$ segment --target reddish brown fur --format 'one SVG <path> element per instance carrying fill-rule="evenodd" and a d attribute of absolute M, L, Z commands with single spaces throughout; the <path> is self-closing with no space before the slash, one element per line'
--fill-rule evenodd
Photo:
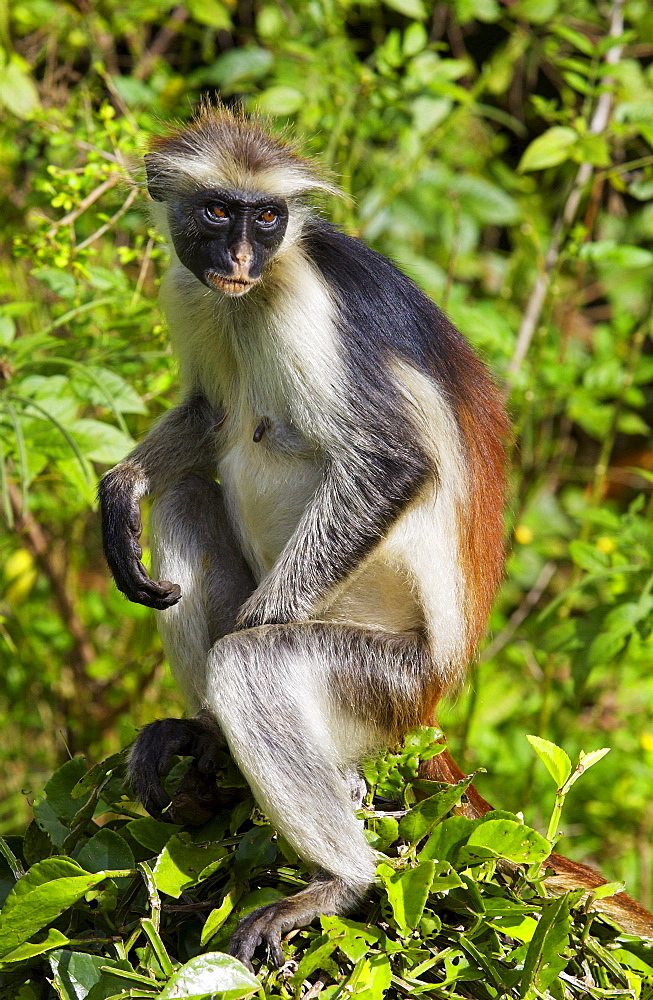
<path fill-rule="evenodd" d="M 471 389 L 462 395 L 457 408 L 457 416 L 466 446 L 470 484 L 468 505 L 459 512 L 460 557 L 466 586 L 467 659 L 471 658 L 486 627 L 494 597 L 502 577 L 504 561 L 504 527 L 503 514 L 506 486 L 506 457 L 504 444 L 509 434 L 509 422 L 500 394 L 491 381 L 482 363 L 474 355 L 465 377 Z"/>

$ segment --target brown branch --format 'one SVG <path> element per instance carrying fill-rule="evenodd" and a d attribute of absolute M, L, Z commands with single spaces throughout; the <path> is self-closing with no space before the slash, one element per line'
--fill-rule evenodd
<path fill-rule="evenodd" d="M 100 227 L 92 234 L 75 248 L 78 252 L 83 249 L 99 238 L 117 222 L 129 209 L 137 196 L 138 192 L 138 188 L 133 188 L 129 193 L 123 204 L 109 220 Z"/>
<path fill-rule="evenodd" d="M 543 271 L 539 274 L 528 302 L 518 335 L 513 355 L 508 368 L 508 376 L 514 376 L 519 369 L 528 351 L 538 322 L 542 313 L 552 274 L 560 256 L 563 234 L 575 219 L 581 199 L 594 169 L 590 163 L 584 162 L 580 166 L 563 210 L 555 222 L 548 251 L 545 258 Z M 601 81 L 601 92 L 588 131 L 595 136 L 601 134 L 607 128 L 612 99 L 610 88 L 611 78 L 606 76 Z M 608 36 L 616 38 L 623 34 L 623 0 L 613 0 Z M 611 66 L 617 65 L 624 45 L 615 45 L 607 52 L 606 63 Z"/>
<path fill-rule="evenodd" d="M 156 58 L 163 55 L 180 30 L 189 15 L 188 7 L 180 5 L 173 11 L 168 24 L 162 27 L 147 51 L 143 55 L 132 72 L 133 79 L 142 80 L 149 74 L 152 64 Z"/>
<path fill-rule="evenodd" d="M 117 172 L 113 172 L 108 176 L 106 180 L 97 187 L 70 212 L 60 220 L 54 222 L 46 235 L 50 238 L 53 237 L 58 229 L 74 221 L 88 208 L 121 180 L 123 179 L 121 174 Z"/>
<path fill-rule="evenodd" d="M 20 491 L 14 484 L 8 484 L 8 493 L 15 520 L 15 527 L 23 537 L 28 550 L 38 564 L 49 581 L 57 608 L 71 636 L 73 644 L 70 657 L 70 665 L 78 692 L 87 692 L 91 697 L 100 691 L 101 685 L 88 675 L 87 669 L 96 658 L 97 654 L 86 627 L 78 616 L 68 594 L 65 577 L 53 559 L 51 553 L 51 541 L 33 516 L 23 509 Z"/>

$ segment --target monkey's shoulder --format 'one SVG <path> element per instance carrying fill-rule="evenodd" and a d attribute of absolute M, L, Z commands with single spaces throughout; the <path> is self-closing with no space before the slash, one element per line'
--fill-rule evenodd
<path fill-rule="evenodd" d="M 304 228 L 302 244 L 304 252 L 329 285 L 338 309 L 340 324 L 351 356 L 361 359 L 372 358 L 385 360 L 395 357 L 410 364 L 447 386 L 457 381 L 468 360 L 473 364 L 477 361 L 468 343 L 439 307 L 396 264 L 361 241 L 344 233 L 332 224 L 312 216 Z"/>

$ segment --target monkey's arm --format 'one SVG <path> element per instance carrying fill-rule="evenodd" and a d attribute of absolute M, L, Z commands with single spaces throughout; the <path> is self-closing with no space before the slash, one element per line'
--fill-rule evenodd
<path fill-rule="evenodd" d="M 423 484 L 436 474 L 432 464 L 416 442 L 406 437 L 394 441 L 370 431 L 365 437 L 366 448 L 331 455 L 326 462 L 322 481 L 293 534 L 272 570 L 242 607 L 237 620 L 241 628 L 249 628 L 264 624 L 281 624 L 301 621 L 319 613 L 320 605 L 334 588 L 351 575 L 416 496 Z M 354 440 L 361 437 L 360 428 L 351 435 Z"/>
<path fill-rule="evenodd" d="M 104 552 L 117 586 L 131 601 L 162 610 L 176 604 L 181 595 L 179 585 L 165 581 L 157 582 L 151 579 L 141 561 L 142 551 L 138 541 L 141 531 L 140 500 L 146 496 L 156 495 L 176 480 L 191 471 L 214 472 L 216 459 L 215 430 L 219 418 L 204 396 L 196 393 L 168 412 L 141 443 L 118 465 L 104 476 L 99 485 L 98 494 L 100 503 Z"/>

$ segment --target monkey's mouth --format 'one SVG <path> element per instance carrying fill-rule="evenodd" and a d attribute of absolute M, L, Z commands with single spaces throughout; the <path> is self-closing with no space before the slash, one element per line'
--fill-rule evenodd
<path fill-rule="evenodd" d="M 220 290 L 229 296 L 236 297 L 244 295 L 249 291 L 257 284 L 259 279 L 246 279 L 226 276 L 214 271 L 207 271 L 205 275 L 207 282 L 212 286 Z"/>

